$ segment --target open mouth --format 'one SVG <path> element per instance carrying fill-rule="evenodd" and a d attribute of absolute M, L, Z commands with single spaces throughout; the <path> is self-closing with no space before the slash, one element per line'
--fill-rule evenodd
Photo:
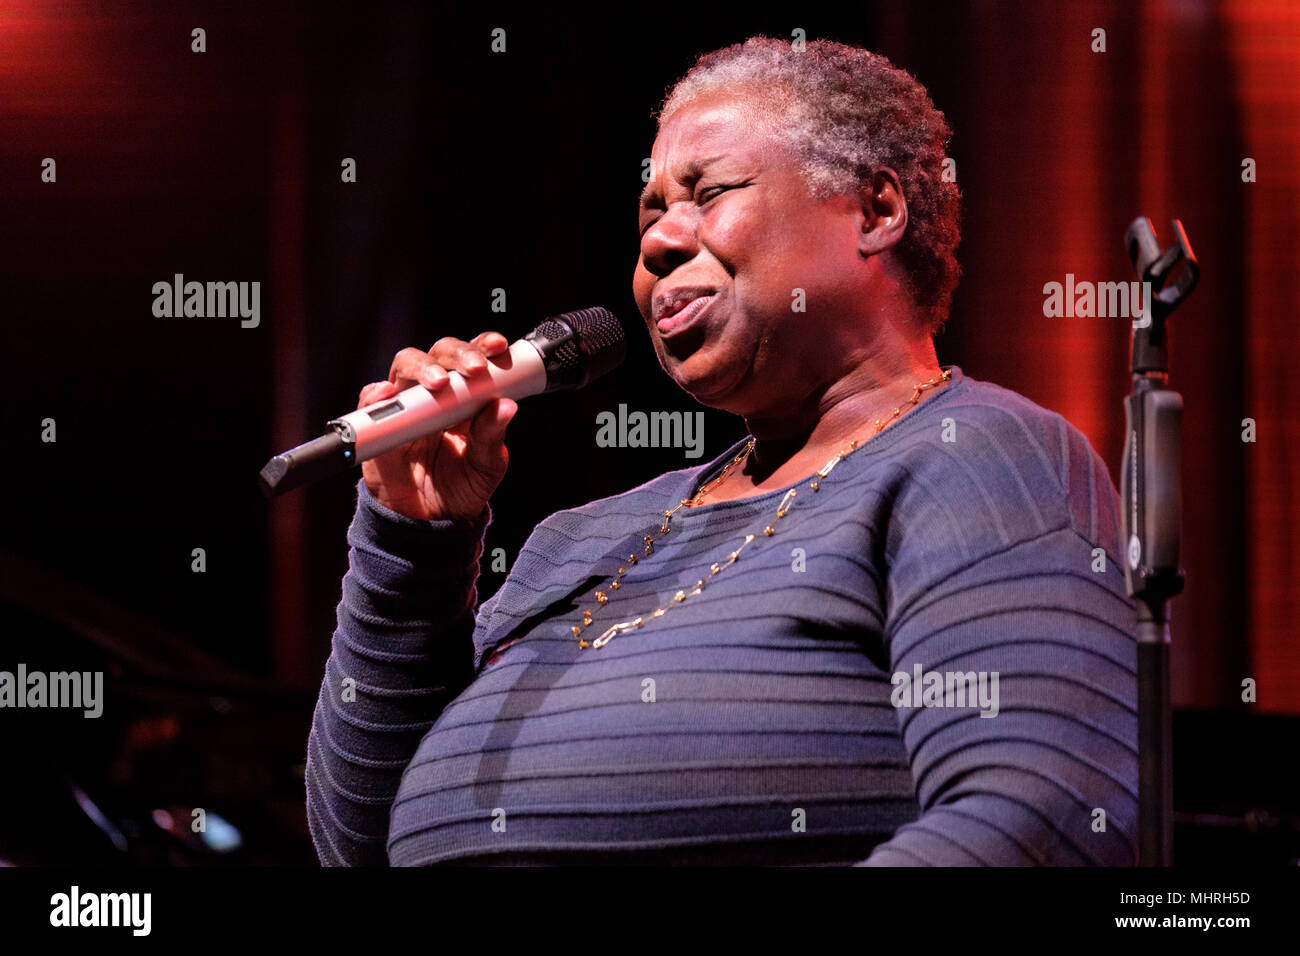
<path fill-rule="evenodd" d="M 674 312 L 659 319 L 657 325 L 659 332 L 665 337 L 676 334 L 687 328 L 696 321 L 715 299 L 717 294 L 713 293 L 695 298 L 690 301 L 683 307 Z"/>

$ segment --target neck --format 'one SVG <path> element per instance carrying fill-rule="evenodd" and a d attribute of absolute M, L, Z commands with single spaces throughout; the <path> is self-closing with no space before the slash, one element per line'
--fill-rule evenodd
<path fill-rule="evenodd" d="M 918 384 L 930 381 L 941 374 L 931 341 L 927 337 L 922 348 L 891 361 L 863 360 L 837 379 L 816 389 L 795 407 L 745 417 L 746 423 L 756 443 L 743 471 L 756 485 L 789 463 L 809 458 L 818 460 L 831 457 L 855 438 L 861 443 L 874 435 L 877 420 L 889 423 L 894 408 L 900 408 L 899 418 L 904 416 Z M 922 403 L 934 390 L 927 389 L 920 394 Z"/>

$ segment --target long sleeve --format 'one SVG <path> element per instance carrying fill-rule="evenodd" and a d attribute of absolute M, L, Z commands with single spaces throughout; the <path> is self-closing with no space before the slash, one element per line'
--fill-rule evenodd
<path fill-rule="evenodd" d="M 1115 504 L 1098 494 L 1098 506 L 1080 522 L 1071 522 L 971 555 L 956 544 L 946 554 L 934 549 L 911 555 L 900 545 L 901 577 L 886 631 L 899 725 L 913 773 L 921 815 L 873 850 L 863 865 L 1133 865 L 1137 846 L 1136 656 L 1134 613 L 1117 563 Z M 933 706 L 938 697 L 912 691 L 918 671 L 923 675 L 953 673 L 984 680 L 990 706 Z M 1089 488 L 1103 490 L 1104 469 L 1096 459 L 1072 474 L 1086 489 L 1072 501 L 1089 502 Z M 1105 548 L 1080 531 L 1090 527 Z M 1019 512 L 1025 522 L 1033 509 L 1026 506 Z"/>
<path fill-rule="evenodd" d="M 995 706 L 958 708 L 918 706 L 910 693 L 898 708 L 900 727 L 916 781 L 922 814 L 870 854 L 868 865 L 1132 865 L 1136 850 L 1136 678 L 1131 606 L 1114 584 L 1119 571 L 1107 560 L 1107 572 L 1093 571 L 1092 545 L 1070 529 L 1060 529 L 992 556 L 945 580 L 906 613 L 893 630 L 890 655 L 892 672 L 913 675 L 918 664 L 923 672 L 997 674 L 997 683 L 985 682 Z"/>
<path fill-rule="evenodd" d="M 390 808 L 404 770 L 424 735 L 448 703 L 473 680 L 473 634 L 478 564 L 491 514 L 487 506 L 475 522 L 418 521 L 385 508 L 372 498 L 363 480 L 358 482 L 357 510 L 348 531 L 349 569 L 344 576 L 336 626 L 307 745 L 306 804 L 310 833 L 322 865 L 386 865 Z"/>

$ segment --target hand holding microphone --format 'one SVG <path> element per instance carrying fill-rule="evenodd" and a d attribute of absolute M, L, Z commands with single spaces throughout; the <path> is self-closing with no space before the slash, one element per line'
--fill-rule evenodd
<path fill-rule="evenodd" d="M 476 518 L 504 476 L 508 461 L 503 435 L 517 408 L 513 399 L 563 389 L 578 388 L 622 363 L 627 348 L 621 323 L 607 310 L 594 307 L 549 318 L 512 345 L 499 332 L 484 332 L 467 341 L 449 337 L 441 339 L 426 353 L 414 348 L 403 349 L 394 358 L 387 381 L 371 383 L 361 390 L 358 409 L 327 424 L 333 431 L 272 458 L 258 476 L 267 498 L 361 464 L 366 487 L 381 505 L 418 520 Z"/>
<path fill-rule="evenodd" d="M 379 503 L 399 513 L 421 520 L 475 518 L 505 475 L 509 455 L 504 442 L 506 427 L 518 408 L 509 397 L 489 400 L 474 417 L 446 430 L 437 431 L 363 462 L 362 471 L 368 490 Z M 498 332 L 484 332 L 468 342 L 450 337 L 441 339 L 426 353 L 410 347 L 399 351 L 393 361 L 387 381 L 368 384 L 360 393 L 358 409 L 388 399 L 409 388 L 422 385 L 436 397 L 447 392 L 452 381 L 448 372 L 458 372 L 468 382 L 477 382 L 488 374 L 488 359 L 507 351 L 510 343 Z"/>

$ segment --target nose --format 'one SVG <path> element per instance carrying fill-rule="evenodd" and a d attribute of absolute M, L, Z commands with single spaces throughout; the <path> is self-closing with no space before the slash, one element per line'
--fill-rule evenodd
<path fill-rule="evenodd" d="M 646 231 L 641 240 L 642 257 L 646 270 L 659 277 L 665 277 L 678 266 L 692 259 L 697 251 L 697 240 L 695 224 L 688 211 L 682 207 L 689 204 L 675 203 Z"/>

